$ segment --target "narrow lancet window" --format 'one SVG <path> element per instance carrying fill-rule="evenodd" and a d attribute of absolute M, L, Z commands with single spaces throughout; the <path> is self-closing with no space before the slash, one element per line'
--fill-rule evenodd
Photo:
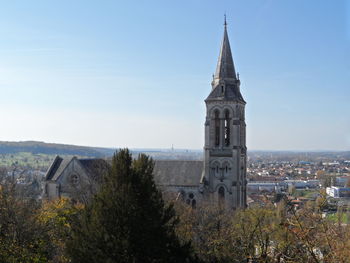
<path fill-rule="evenodd" d="M 225 120 L 224 124 L 225 128 L 225 132 L 224 136 L 225 142 L 225 146 L 229 146 L 230 144 L 230 119 L 229 112 L 227 109 L 225 112 Z"/>
<path fill-rule="evenodd" d="M 219 146 L 220 142 L 220 126 L 219 111 L 215 111 L 215 146 Z"/>
<path fill-rule="evenodd" d="M 223 207 L 222 206 L 224 205 L 225 201 L 225 188 L 222 186 L 221 186 L 218 191 L 218 196 L 219 206 Z"/>

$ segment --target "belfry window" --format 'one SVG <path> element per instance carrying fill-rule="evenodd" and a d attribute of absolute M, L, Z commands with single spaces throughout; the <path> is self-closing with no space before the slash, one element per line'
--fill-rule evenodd
<path fill-rule="evenodd" d="M 220 126 L 219 111 L 215 111 L 215 146 L 219 146 L 220 142 Z"/>
<path fill-rule="evenodd" d="M 225 112 L 225 120 L 224 124 L 225 132 L 224 134 L 225 146 L 229 146 L 230 144 L 230 119 L 229 112 L 227 109 Z"/>

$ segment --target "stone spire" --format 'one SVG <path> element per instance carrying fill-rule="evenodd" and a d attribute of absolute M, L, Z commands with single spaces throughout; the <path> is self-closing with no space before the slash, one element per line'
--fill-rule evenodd
<path fill-rule="evenodd" d="M 220 52 L 217 65 L 216 71 L 214 76 L 214 80 L 225 79 L 237 79 L 231 51 L 227 31 L 227 27 L 226 16 L 225 14 L 224 27 L 224 34 Z"/>

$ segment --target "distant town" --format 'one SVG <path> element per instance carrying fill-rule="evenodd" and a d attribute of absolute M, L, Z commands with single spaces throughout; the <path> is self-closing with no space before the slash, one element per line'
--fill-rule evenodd
<path fill-rule="evenodd" d="M 339 209 L 348 209 L 350 202 L 350 159 L 349 152 L 317 152 L 305 153 L 307 152 L 293 153 L 281 152 L 267 153 L 252 152 L 248 154 L 249 156 L 249 165 L 247 169 L 247 174 L 248 182 L 247 186 L 248 200 L 248 206 L 263 205 L 269 202 L 277 203 L 281 196 L 285 195 L 295 207 L 295 209 L 299 209 L 308 202 L 313 201 L 323 194 L 327 196 L 328 206 L 325 206 L 325 214 L 333 214 Z"/>

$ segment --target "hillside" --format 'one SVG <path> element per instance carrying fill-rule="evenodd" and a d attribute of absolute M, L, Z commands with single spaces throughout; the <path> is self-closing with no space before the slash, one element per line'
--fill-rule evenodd
<path fill-rule="evenodd" d="M 63 144 L 47 143 L 35 141 L 31 141 L 13 142 L 0 141 L 0 154 L 14 154 L 23 152 L 27 152 L 35 154 L 60 155 L 73 155 L 91 157 L 99 157 L 110 156 L 114 153 L 115 149 L 105 148 L 101 148 L 81 146 L 69 145 Z"/>

